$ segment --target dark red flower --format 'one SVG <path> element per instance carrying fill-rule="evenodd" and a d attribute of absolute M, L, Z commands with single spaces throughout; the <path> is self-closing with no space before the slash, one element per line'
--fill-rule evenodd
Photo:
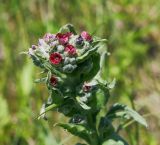
<path fill-rule="evenodd" d="M 66 45 L 65 50 L 66 51 L 71 55 L 75 55 L 76 53 L 76 48 L 72 45 L 68 45 L 70 44 Z"/>
<path fill-rule="evenodd" d="M 58 81 L 56 77 L 54 76 L 53 75 L 50 79 L 50 83 L 52 86 L 56 86 Z"/>
<path fill-rule="evenodd" d="M 83 90 L 84 92 L 88 92 L 92 90 L 91 89 L 92 87 L 86 84 L 83 85 Z"/>
<path fill-rule="evenodd" d="M 81 37 L 87 41 L 92 41 L 92 36 L 88 33 L 86 31 L 82 31 L 84 32 L 81 32 Z"/>
<path fill-rule="evenodd" d="M 63 45 L 67 43 L 68 43 L 69 39 L 69 37 L 73 34 L 69 32 L 63 34 L 62 33 L 58 33 L 56 36 L 56 37 L 59 41 L 59 43 Z"/>
<path fill-rule="evenodd" d="M 58 53 L 52 53 L 51 55 L 50 53 L 50 58 L 49 59 L 52 64 L 58 65 L 62 60 L 62 56 Z"/>

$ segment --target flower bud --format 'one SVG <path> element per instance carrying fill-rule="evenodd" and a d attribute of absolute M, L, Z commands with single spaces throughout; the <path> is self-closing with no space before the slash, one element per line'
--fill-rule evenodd
<path fill-rule="evenodd" d="M 32 50 L 36 50 L 37 48 L 37 46 L 36 45 L 32 45 L 31 49 L 32 47 Z"/>
<path fill-rule="evenodd" d="M 80 35 L 76 40 L 76 45 L 81 46 L 84 44 L 84 41 L 82 37 Z"/>
<path fill-rule="evenodd" d="M 65 57 L 64 64 L 65 65 L 70 63 L 70 58 L 69 57 Z"/>
<path fill-rule="evenodd" d="M 92 38 L 90 34 L 85 31 L 84 30 L 81 34 L 81 37 L 87 41 L 91 42 L 92 40 Z"/>
<path fill-rule="evenodd" d="M 72 64 L 76 64 L 76 59 L 74 58 L 70 58 L 70 63 Z"/>
<path fill-rule="evenodd" d="M 50 80 L 50 84 L 55 87 L 57 85 L 58 81 L 56 77 L 55 76 L 51 76 Z"/>
<path fill-rule="evenodd" d="M 76 53 L 76 48 L 72 45 L 68 45 L 70 44 L 66 45 L 65 49 L 66 53 L 67 51 L 69 55 L 75 55 Z"/>
<path fill-rule="evenodd" d="M 67 73 L 71 73 L 75 68 L 76 67 L 70 64 L 67 64 L 69 65 L 65 65 L 63 68 L 63 71 Z"/>
<path fill-rule="evenodd" d="M 64 46 L 60 45 L 57 46 L 57 51 L 59 52 L 63 52 L 64 50 Z"/>

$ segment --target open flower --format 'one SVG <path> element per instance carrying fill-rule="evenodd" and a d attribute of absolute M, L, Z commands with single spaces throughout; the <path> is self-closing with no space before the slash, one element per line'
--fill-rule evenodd
<path fill-rule="evenodd" d="M 76 48 L 72 45 L 68 45 L 70 44 L 66 45 L 65 50 L 67 52 L 71 55 L 75 55 L 76 53 Z"/>
<path fill-rule="evenodd" d="M 81 36 L 84 40 L 88 41 L 92 41 L 92 37 L 88 32 L 84 31 L 82 33 L 81 31 Z"/>
<path fill-rule="evenodd" d="M 52 64 L 59 65 L 57 64 L 61 63 L 62 59 L 62 56 L 58 53 L 51 53 L 49 59 Z"/>
<path fill-rule="evenodd" d="M 59 41 L 59 43 L 63 45 L 68 43 L 69 39 L 69 37 L 73 34 L 69 32 L 66 33 L 62 34 L 63 33 L 58 33 L 56 36 L 56 37 Z"/>
<path fill-rule="evenodd" d="M 51 76 L 50 80 L 50 84 L 53 86 L 56 86 L 58 81 L 56 77 L 55 76 Z"/>

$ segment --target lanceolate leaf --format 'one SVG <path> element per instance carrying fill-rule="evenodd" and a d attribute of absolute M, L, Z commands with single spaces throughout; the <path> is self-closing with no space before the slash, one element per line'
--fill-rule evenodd
<path fill-rule="evenodd" d="M 41 110 L 40 111 L 40 115 L 39 113 L 38 119 L 46 117 L 45 116 L 46 112 L 48 112 L 50 110 L 58 107 L 58 105 L 54 104 L 52 104 L 46 107 L 45 103 L 44 105 L 43 103 Z"/>
<path fill-rule="evenodd" d="M 81 125 L 80 125 L 69 123 L 64 124 L 66 123 L 59 123 L 55 125 L 58 126 L 59 126 L 65 129 L 72 134 L 79 137 L 84 139 L 85 141 L 89 143 L 90 142 L 90 138 L 89 137 L 91 134 L 92 133 L 91 130 L 88 129 L 88 128 Z"/>
<path fill-rule="evenodd" d="M 146 127 L 147 127 L 147 123 L 145 119 L 138 113 L 132 109 L 125 105 L 119 104 L 117 103 L 113 105 L 108 112 L 106 116 L 107 118 L 112 119 L 119 117 L 122 117 L 126 119 L 130 119 L 131 118 L 138 122 Z"/>

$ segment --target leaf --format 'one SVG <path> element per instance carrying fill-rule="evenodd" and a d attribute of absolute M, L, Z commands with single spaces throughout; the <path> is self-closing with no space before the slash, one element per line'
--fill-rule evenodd
<path fill-rule="evenodd" d="M 139 123 L 145 126 L 146 127 L 147 127 L 147 123 L 145 119 L 138 113 L 132 109 L 125 105 L 119 104 L 117 103 L 113 105 L 108 112 L 106 116 L 107 118 L 112 119 L 119 117 L 124 117 L 122 118 L 128 119 L 132 118 Z"/>
<path fill-rule="evenodd" d="M 65 129 L 72 134 L 79 137 L 83 139 L 89 143 L 90 142 L 90 138 L 89 137 L 91 133 L 92 133 L 90 129 L 82 125 L 80 125 L 69 123 L 59 123 L 55 125 L 58 126 L 59 126 Z"/>
<path fill-rule="evenodd" d="M 98 129 L 100 136 L 102 139 L 110 134 L 111 134 L 115 131 L 113 126 L 111 122 L 108 118 L 104 117 L 101 117 L 99 124 Z"/>
<path fill-rule="evenodd" d="M 83 74 L 82 80 L 87 81 L 93 80 L 92 79 L 98 72 L 100 68 L 99 62 L 100 60 L 100 55 L 98 53 L 94 53 L 91 57 L 91 58 L 83 62 L 78 65 L 77 70 L 78 74 L 80 72 L 82 72 Z M 86 73 L 83 68 L 85 67 L 89 68 L 89 67 L 91 68 L 89 72 Z M 85 72 L 85 73 L 84 75 L 84 71 Z"/>
<path fill-rule="evenodd" d="M 81 63 L 82 62 L 89 58 L 90 56 L 96 52 L 99 47 L 100 46 L 96 46 L 90 49 L 85 53 L 82 55 L 78 57 L 77 57 L 76 61 L 78 62 L 76 63 Z"/>
<path fill-rule="evenodd" d="M 121 141 L 117 141 L 110 139 L 106 141 L 101 145 L 126 145 Z"/>
<path fill-rule="evenodd" d="M 45 116 L 46 112 L 50 111 L 50 110 L 58 107 L 58 105 L 54 104 L 52 104 L 46 107 L 46 104 L 43 104 L 41 109 L 40 112 L 40 116 L 39 114 L 38 119 L 45 118 Z"/>
<path fill-rule="evenodd" d="M 109 90 L 104 83 L 99 81 L 100 80 L 95 80 L 99 83 L 97 84 L 99 88 L 100 89 L 96 92 L 97 96 L 96 94 L 97 98 L 96 96 L 97 100 L 97 106 L 102 107 L 107 103 L 110 96 Z"/>
<path fill-rule="evenodd" d="M 72 32 L 75 36 L 77 34 L 75 30 L 73 25 L 71 24 L 67 24 L 63 26 L 62 26 L 59 31 L 61 33 Z"/>
<path fill-rule="evenodd" d="M 103 39 L 96 37 L 93 38 L 92 46 L 95 46 L 101 42 L 107 42 L 107 39 Z"/>
<path fill-rule="evenodd" d="M 114 79 L 106 86 L 110 89 L 113 89 L 114 88 L 116 83 L 116 79 Z"/>
<path fill-rule="evenodd" d="M 61 72 L 57 70 L 48 62 L 44 62 L 43 66 L 48 70 L 52 72 L 54 74 L 58 76 L 63 78 L 64 76 Z"/>
<path fill-rule="evenodd" d="M 104 144 L 101 145 L 128 145 L 128 143 L 122 138 L 118 135 L 118 134 L 115 133 L 111 134 L 111 135 L 107 137 L 106 141 L 102 143 Z"/>
<path fill-rule="evenodd" d="M 34 80 L 34 83 L 45 83 L 47 79 L 47 77 L 43 77 L 45 78 L 42 78 Z"/>
<path fill-rule="evenodd" d="M 83 109 L 88 110 L 92 108 L 88 106 L 82 101 L 81 101 L 80 97 L 76 97 L 76 99 L 79 104 Z"/>

